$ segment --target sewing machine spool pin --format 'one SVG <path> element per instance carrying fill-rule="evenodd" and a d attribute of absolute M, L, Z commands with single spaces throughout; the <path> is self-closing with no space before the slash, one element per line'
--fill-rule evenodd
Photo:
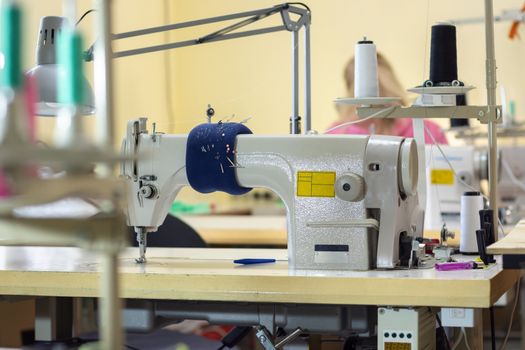
<path fill-rule="evenodd" d="M 207 118 L 207 122 L 210 123 L 212 118 L 215 114 L 215 111 L 211 105 L 212 104 L 208 104 L 206 112 Z"/>

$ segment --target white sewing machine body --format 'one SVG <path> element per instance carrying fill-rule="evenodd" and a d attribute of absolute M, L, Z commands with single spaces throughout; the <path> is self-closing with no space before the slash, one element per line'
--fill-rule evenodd
<path fill-rule="evenodd" d="M 414 140 L 385 136 L 378 137 L 339 135 L 296 135 L 274 136 L 238 135 L 236 141 L 236 175 L 238 184 L 244 187 L 262 187 L 270 189 L 281 197 L 287 208 L 288 247 L 289 265 L 293 268 L 318 269 L 349 269 L 366 270 L 374 267 L 393 268 L 398 264 L 400 235 L 421 236 L 423 228 L 423 212 L 419 209 L 417 192 L 417 148 Z M 174 199 L 181 188 L 189 185 L 185 169 L 187 135 L 147 134 L 145 119 L 129 121 L 127 136 L 122 148 L 126 154 L 139 156 L 137 160 L 123 165 L 122 174 L 128 178 L 128 225 L 154 232 L 162 224 Z"/>
<path fill-rule="evenodd" d="M 457 179 L 446 160 L 436 146 L 426 145 L 426 163 L 427 199 L 425 221 L 425 229 L 430 230 L 440 230 L 444 221 L 449 229 L 459 230 L 460 224 L 461 197 L 464 192 L 471 190 Z M 474 188 L 479 190 L 481 180 L 487 179 L 487 154 L 473 146 L 440 146 L 445 155 L 456 172 L 457 176 L 465 183 Z"/>

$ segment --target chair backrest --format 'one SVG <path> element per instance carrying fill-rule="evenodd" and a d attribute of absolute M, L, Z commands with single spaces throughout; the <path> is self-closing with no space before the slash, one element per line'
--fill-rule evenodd
<path fill-rule="evenodd" d="M 178 218 L 172 215 L 167 215 L 163 225 L 160 226 L 157 232 L 149 233 L 147 239 L 148 243 L 148 247 L 191 247 L 196 248 L 203 247 L 207 247 L 207 244 L 193 228 Z M 136 239 L 136 235 L 132 227 L 130 227 L 131 246 L 138 246 Z"/>

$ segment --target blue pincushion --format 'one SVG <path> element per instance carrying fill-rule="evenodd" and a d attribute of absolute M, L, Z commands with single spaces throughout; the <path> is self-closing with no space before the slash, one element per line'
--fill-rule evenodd
<path fill-rule="evenodd" d="M 188 135 L 186 151 L 186 168 L 187 178 L 192 188 L 197 191 L 203 193 L 210 193 L 216 191 L 222 191 L 234 195 L 240 195 L 248 192 L 252 189 L 239 186 L 236 176 L 236 137 L 240 134 L 252 134 L 251 130 L 243 124 L 230 122 L 224 123 L 220 122 L 218 123 L 207 123 L 196 126 Z"/>

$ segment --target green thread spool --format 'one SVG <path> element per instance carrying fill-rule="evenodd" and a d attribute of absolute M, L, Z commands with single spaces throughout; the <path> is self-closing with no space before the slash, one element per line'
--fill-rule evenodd
<path fill-rule="evenodd" d="M 22 87 L 23 75 L 21 65 L 22 58 L 21 51 L 21 19 L 22 17 L 21 8 L 17 5 L 13 3 L 9 3 L 3 6 L 2 5 L 0 19 L 0 51 L 4 56 L 4 66 L 0 73 L 1 77 L 0 82 L 1 86 L 11 88 L 16 90 Z"/>
<path fill-rule="evenodd" d="M 85 101 L 85 96 L 83 80 L 84 71 L 83 70 L 83 53 L 82 49 L 83 43 L 82 36 L 76 31 L 68 29 L 64 29 L 58 36 L 59 43 L 57 56 L 59 65 L 61 66 L 58 84 L 58 98 L 59 102 L 68 105 L 82 105 Z"/>

